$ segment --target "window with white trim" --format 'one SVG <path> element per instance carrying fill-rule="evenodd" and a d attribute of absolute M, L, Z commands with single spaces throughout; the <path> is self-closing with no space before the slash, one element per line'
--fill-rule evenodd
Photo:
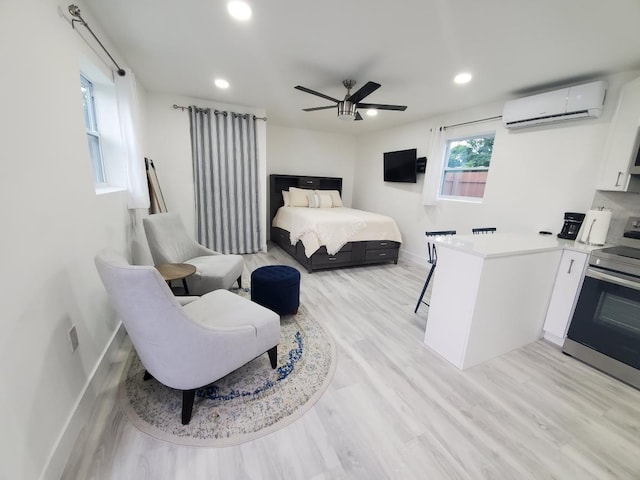
<path fill-rule="evenodd" d="M 102 149 L 96 111 L 96 104 L 93 84 L 88 78 L 81 74 L 80 76 L 84 118 L 90 157 L 94 175 L 94 180 L 96 185 L 102 185 L 106 184 L 106 177 L 102 153 Z"/>
<path fill-rule="evenodd" d="M 443 198 L 478 201 L 483 198 L 492 155 L 495 136 L 495 132 L 490 133 L 447 139 L 446 144 L 445 155 L 441 180 L 439 196 Z"/>

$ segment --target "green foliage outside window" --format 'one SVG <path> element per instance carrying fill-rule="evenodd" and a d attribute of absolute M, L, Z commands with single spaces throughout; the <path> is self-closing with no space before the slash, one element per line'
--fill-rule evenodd
<path fill-rule="evenodd" d="M 444 198 L 449 197 L 460 199 L 483 199 L 494 143 L 495 133 L 452 139 L 447 141 L 446 159 L 443 171 L 440 192 L 440 196 Z"/>
<path fill-rule="evenodd" d="M 457 141 L 451 141 L 449 155 L 447 164 L 447 168 L 466 168 L 489 167 L 491 158 L 494 141 L 494 136 L 469 138 Z"/>

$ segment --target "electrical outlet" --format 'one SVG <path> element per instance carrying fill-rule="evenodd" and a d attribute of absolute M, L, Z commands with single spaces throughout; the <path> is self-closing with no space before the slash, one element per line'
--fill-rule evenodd
<path fill-rule="evenodd" d="M 76 326 L 74 324 L 69 330 L 68 332 L 71 344 L 72 352 L 74 352 L 78 348 L 79 342 Z"/>

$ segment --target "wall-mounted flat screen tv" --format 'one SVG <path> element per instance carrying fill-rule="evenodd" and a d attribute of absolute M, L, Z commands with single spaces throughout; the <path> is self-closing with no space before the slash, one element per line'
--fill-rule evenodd
<path fill-rule="evenodd" d="M 417 183 L 417 149 L 409 149 L 384 153 L 384 182 L 396 182 Z"/>

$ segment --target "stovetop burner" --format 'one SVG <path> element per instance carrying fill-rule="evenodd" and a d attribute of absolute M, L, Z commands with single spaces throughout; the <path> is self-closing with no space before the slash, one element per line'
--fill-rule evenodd
<path fill-rule="evenodd" d="M 619 245 L 597 249 L 592 251 L 590 255 L 589 262 L 590 266 L 637 277 L 640 277 L 640 217 L 629 217 L 624 230 L 624 234 L 620 241 Z"/>
<path fill-rule="evenodd" d="M 598 249 L 591 252 L 589 263 L 592 266 L 614 272 L 618 272 L 636 277 L 640 277 L 640 217 L 629 217 L 624 230 L 624 234 L 620 241 L 620 245 Z"/>
<path fill-rule="evenodd" d="M 612 247 L 608 247 L 597 250 L 603 253 L 611 255 L 616 255 L 618 256 L 636 260 L 640 260 L 640 248 L 631 247 L 627 246 L 616 246 Z"/>

